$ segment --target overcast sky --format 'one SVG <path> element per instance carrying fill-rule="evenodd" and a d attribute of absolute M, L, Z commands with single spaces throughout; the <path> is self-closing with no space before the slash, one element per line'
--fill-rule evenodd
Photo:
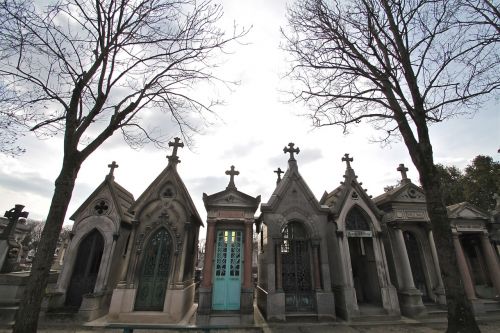
<path fill-rule="evenodd" d="M 382 193 L 384 186 L 395 184 L 400 177 L 396 169 L 399 163 L 404 163 L 410 169 L 408 175 L 417 184 L 419 179 L 404 145 L 399 141 L 385 148 L 369 140 L 377 135 L 367 124 L 352 128 L 350 135 L 343 135 L 340 128 L 329 127 L 314 130 L 307 119 L 297 115 L 307 112 L 301 106 L 283 103 L 285 96 L 280 92 L 289 83 L 282 77 L 287 68 L 284 54 L 280 49 L 280 27 L 285 25 L 285 0 L 230 1 L 225 3 L 225 23 L 229 28 L 233 21 L 245 26 L 253 26 L 246 40 L 250 44 L 233 47 L 234 52 L 223 68 L 231 79 L 241 80 L 241 84 L 230 94 L 226 94 L 226 104 L 216 110 L 222 121 L 204 130 L 204 134 L 195 137 L 195 145 L 191 150 L 186 148 L 179 150 L 181 162 L 178 169 L 203 219 L 207 215 L 202 200 L 202 193 L 210 194 L 225 189 L 229 180 L 225 173 L 233 164 L 240 173 L 235 180 L 238 190 L 253 196 L 261 195 L 266 203 L 275 187 L 276 175 L 273 171 L 278 167 L 286 169 L 288 157 L 283 152 L 284 146 L 293 141 L 301 150 L 297 158 L 300 173 L 318 199 L 325 191 L 331 191 L 340 184 L 345 167 L 340 158 L 347 152 L 354 158 L 353 168 L 370 195 L 376 196 Z M 55 178 L 60 170 L 62 141 L 60 137 L 43 140 L 25 136 L 21 142 L 28 149 L 24 155 L 14 158 L 0 155 L 0 209 L 8 210 L 15 204 L 23 204 L 33 219 L 44 219 L 48 211 Z M 106 166 L 114 159 L 120 166 L 115 172 L 115 180 L 138 198 L 168 163 L 166 157 L 171 151 L 162 151 L 149 146 L 139 151 L 132 150 L 117 135 L 95 152 L 82 166 L 68 211 L 68 218 L 102 181 L 109 170 Z M 498 162 L 500 155 L 496 152 L 500 146 L 500 125 L 499 100 L 494 100 L 473 117 L 453 119 L 430 127 L 436 162 L 464 168 L 477 154 L 491 155 Z"/>

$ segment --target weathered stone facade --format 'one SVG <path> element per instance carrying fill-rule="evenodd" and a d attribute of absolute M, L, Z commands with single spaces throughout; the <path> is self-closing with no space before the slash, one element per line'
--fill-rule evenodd
<path fill-rule="evenodd" d="M 335 320 L 335 304 L 331 284 L 330 270 L 328 264 L 329 253 L 327 243 L 328 225 L 327 221 L 328 207 L 320 205 L 299 172 L 297 162 L 293 155 L 300 151 L 291 142 L 288 147 L 284 148 L 285 153 L 290 153 L 288 168 L 283 177 L 278 183 L 268 202 L 261 205 L 261 214 L 259 221 L 260 240 L 259 245 L 259 270 L 257 292 L 257 305 L 267 320 L 287 321 L 287 316 L 295 316 L 307 313 L 308 315 L 321 320 Z"/>
<path fill-rule="evenodd" d="M 446 300 L 437 253 L 423 190 L 408 179 L 403 164 L 396 169 L 403 175 L 399 184 L 374 198 L 368 196 L 351 165 L 352 159 L 347 153 L 341 160 L 347 164 L 341 185 L 317 199 L 299 172 L 296 156 L 301 151 L 291 143 L 283 151 L 289 155 L 287 171 L 276 170 L 278 177 L 273 194 L 260 207 L 260 215 L 255 217 L 261 199 L 238 191 L 233 178 L 240 173 L 232 167 L 225 173 L 231 177 L 226 189 L 211 195 L 202 194 L 207 214 L 207 237 L 203 253 L 202 280 L 197 290 L 195 282 L 195 266 L 197 262 L 199 229 L 203 224 L 189 193 L 177 171 L 177 148 L 183 146 L 177 139 L 169 144 L 174 147 L 167 166 L 137 200 L 114 180 L 115 163 L 110 164 L 111 172 L 72 216 L 75 222 L 61 272 L 55 287 L 49 290 L 44 309 L 48 313 L 63 309 L 75 309 L 79 318 L 87 321 L 105 315 L 110 323 L 154 323 L 183 325 L 196 319 L 197 325 L 252 325 L 254 321 L 254 302 L 265 319 L 271 321 L 310 320 L 361 320 L 375 316 L 380 320 L 438 315 L 446 315 Z M 467 297 L 471 300 L 476 316 L 500 310 L 500 199 L 497 195 L 497 207 L 491 212 L 485 212 L 466 202 L 447 207 L 458 264 Z M 18 290 L 7 284 L 2 284 L 3 290 Z M 199 297 L 198 305 L 194 302 L 196 289 Z M 9 275 L 1 281 L 13 281 Z"/>
<path fill-rule="evenodd" d="M 203 224 L 189 193 L 177 171 L 177 165 L 180 161 L 177 155 L 177 148 L 184 145 L 177 139 L 169 144 L 175 148 L 167 166 L 138 199 L 130 206 L 129 211 L 133 216 L 131 233 L 127 249 L 123 254 L 125 260 L 120 281 L 114 290 L 108 317 L 109 322 L 132 323 L 183 323 L 193 315 L 195 310 L 194 299 L 195 292 L 194 273 L 196 252 L 199 229 Z"/>
<path fill-rule="evenodd" d="M 119 184 L 115 182 L 113 172 L 117 166 L 114 162 L 108 166 L 112 169 L 105 179 L 70 218 L 75 221 L 71 233 L 71 238 L 66 251 L 64 263 L 55 288 L 47 294 L 46 311 L 52 312 L 73 310 L 77 311 L 80 319 L 88 321 L 104 315 L 108 312 L 112 291 L 123 274 L 123 269 L 125 262 L 123 255 L 127 244 L 131 228 L 132 215 L 127 211 L 134 200 L 133 196 Z"/>

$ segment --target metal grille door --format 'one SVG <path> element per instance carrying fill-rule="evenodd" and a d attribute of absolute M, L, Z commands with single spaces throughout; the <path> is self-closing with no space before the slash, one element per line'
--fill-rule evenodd
<path fill-rule="evenodd" d="M 135 306 L 135 310 L 158 311 L 163 310 L 169 272 L 172 249 L 172 240 L 170 234 L 164 229 L 160 229 L 150 240 L 144 253 L 143 266 L 141 272 Z"/>

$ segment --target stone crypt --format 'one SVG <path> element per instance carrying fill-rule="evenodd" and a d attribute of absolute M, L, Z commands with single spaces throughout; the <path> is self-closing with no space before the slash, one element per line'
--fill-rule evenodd
<path fill-rule="evenodd" d="M 254 289 L 252 278 L 252 266 L 254 214 L 260 202 L 260 196 L 253 197 L 237 190 L 233 178 L 240 173 L 232 166 L 226 173 L 230 178 L 229 183 L 225 190 L 211 195 L 203 194 L 203 199 L 207 212 L 207 235 L 204 260 L 203 277 L 199 291 L 199 301 L 196 324 L 201 325 L 226 324 L 254 324 L 254 309 L 253 305 Z"/>

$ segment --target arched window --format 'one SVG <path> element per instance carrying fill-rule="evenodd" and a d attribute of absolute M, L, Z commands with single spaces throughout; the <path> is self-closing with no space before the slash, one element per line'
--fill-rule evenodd
<path fill-rule="evenodd" d="M 352 208 L 347 215 L 346 222 L 346 230 L 360 230 L 369 231 L 371 230 L 367 219 L 365 214 L 357 207 Z"/>
<path fill-rule="evenodd" d="M 296 221 L 291 221 L 293 222 L 288 223 L 283 230 L 282 235 L 284 240 L 283 240 L 281 252 L 289 252 L 290 241 L 293 240 L 303 240 L 307 239 L 307 234 L 305 229 L 301 223 Z"/>

